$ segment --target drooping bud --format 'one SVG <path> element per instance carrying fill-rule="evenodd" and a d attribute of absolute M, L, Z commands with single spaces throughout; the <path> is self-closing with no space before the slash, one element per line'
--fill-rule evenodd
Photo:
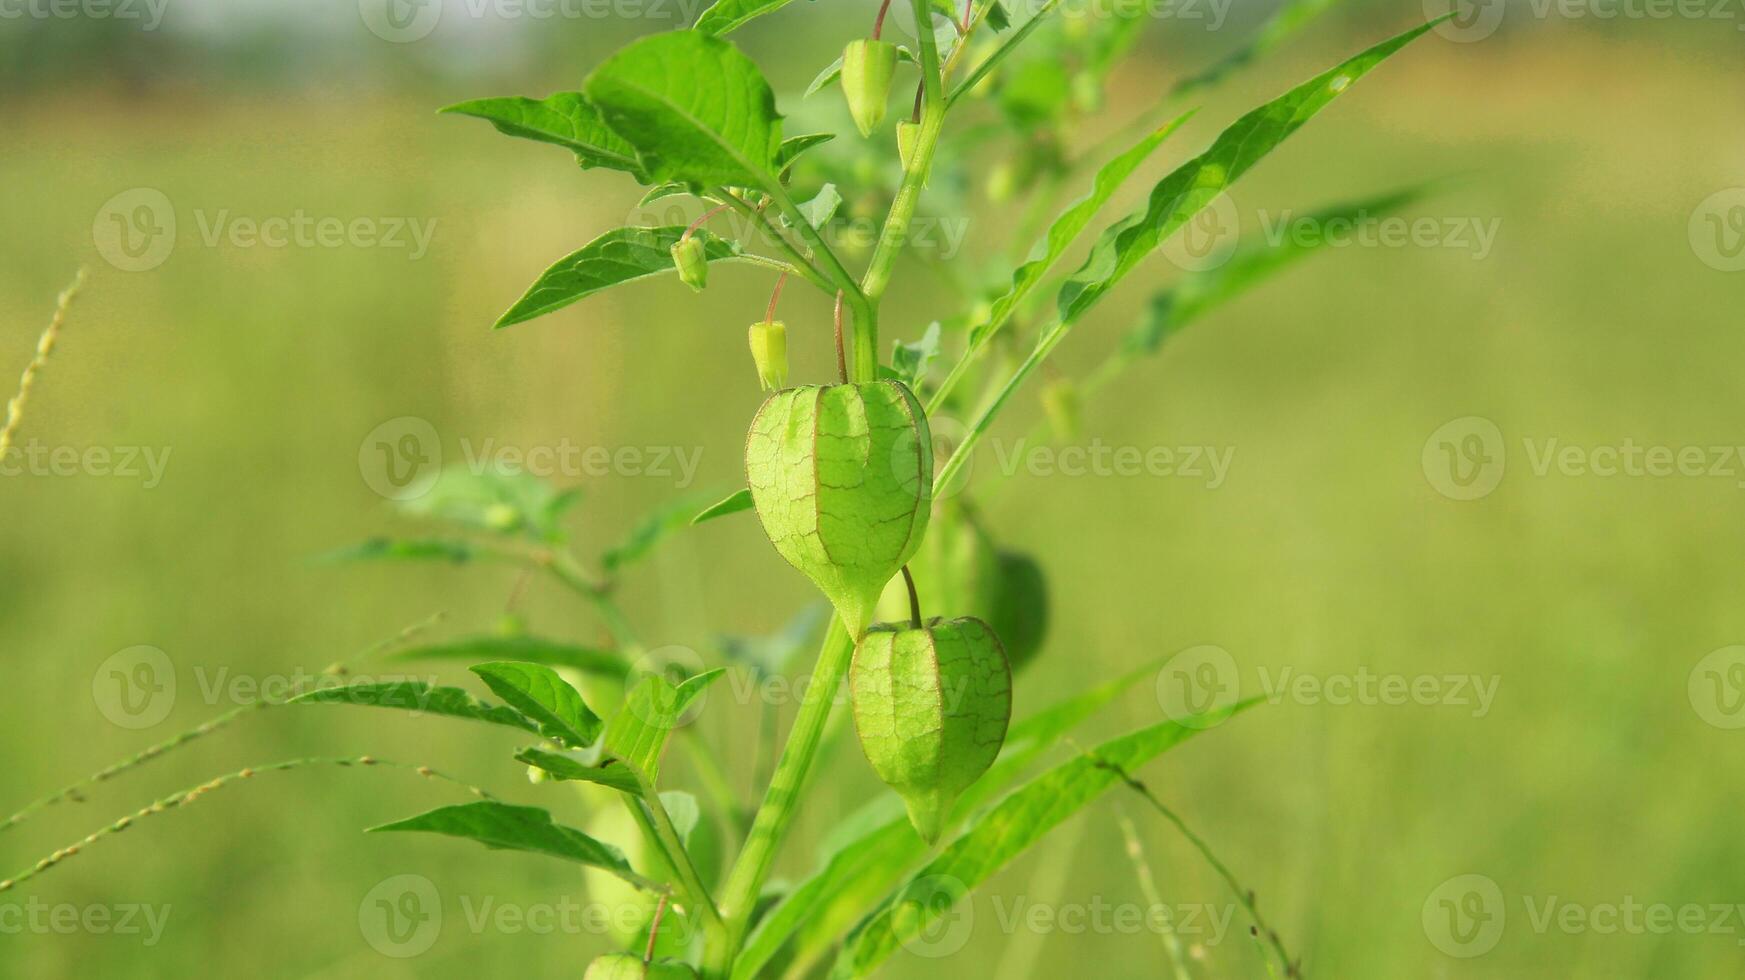
<path fill-rule="evenodd" d="M 958 797 L 993 764 L 1004 741 L 1011 713 L 1011 672 L 1003 646 L 990 627 L 978 619 L 932 620 L 918 627 L 911 624 L 880 624 L 870 629 L 857 646 L 850 677 L 854 716 L 863 751 L 879 777 L 903 798 L 913 824 L 925 841 L 935 843 L 948 824 L 951 807 Z"/>
<path fill-rule="evenodd" d="M 708 265 L 703 241 L 696 237 L 687 235 L 672 247 L 671 254 L 680 279 L 694 290 L 701 291 L 706 288 L 708 277 Z"/>
<path fill-rule="evenodd" d="M 749 331 L 749 345 L 763 390 L 776 391 L 786 387 L 789 366 L 788 361 L 785 322 L 769 320 L 752 324 Z"/>
<path fill-rule="evenodd" d="M 841 83 L 849 108 L 857 127 L 863 136 L 870 136 L 884 121 L 898 57 L 897 45 L 878 39 L 857 39 L 849 43 L 843 55 Z"/>
<path fill-rule="evenodd" d="M 896 128 L 899 156 L 902 167 L 905 172 L 909 171 L 920 133 L 920 125 L 915 122 L 906 120 L 898 123 Z"/>
<path fill-rule="evenodd" d="M 748 484 L 762 526 L 779 553 L 817 585 L 834 606 L 853 636 L 863 632 L 883 589 L 920 547 L 930 515 L 933 477 L 933 447 L 924 411 L 912 392 L 900 382 L 890 381 L 799 387 L 778 392 L 765 402 L 751 425 L 746 452 Z"/>

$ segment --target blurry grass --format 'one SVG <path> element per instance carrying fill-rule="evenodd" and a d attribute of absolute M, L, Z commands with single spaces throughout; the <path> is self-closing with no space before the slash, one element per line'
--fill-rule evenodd
<path fill-rule="evenodd" d="M 1520 895 L 1588 902 L 1723 902 L 1745 891 L 1738 736 L 1704 726 L 1685 701 L 1685 674 L 1702 654 L 1745 637 L 1739 489 L 1730 481 L 1533 478 L 1518 452 L 1520 435 L 1585 443 L 1721 444 L 1740 440 L 1741 282 L 1697 263 L 1684 237 L 1690 208 L 1739 174 L 1729 97 L 1740 73 L 1702 53 L 1569 31 L 1495 45 L 1427 45 L 1305 132 L 1236 195 L 1243 209 L 1314 206 L 1440 174 L 1476 172 L 1474 180 L 1416 213 L 1503 218 L 1498 253 L 1481 263 L 1451 252 L 1349 250 L 1320 256 L 1190 332 L 1088 409 L 1086 434 L 1113 444 L 1235 446 L 1232 479 L 1216 493 L 1188 480 L 1022 478 L 991 515 L 1014 544 L 1045 554 L 1058 596 L 1051 653 L 1018 687 L 1021 713 L 1134 659 L 1205 642 L 1229 648 L 1244 670 L 1493 674 L 1502 679 L 1494 710 L 1281 705 L 1252 714 L 1156 765 L 1147 780 L 1256 887 L 1271 920 L 1320 977 L 1716 976 L 1737 961 L 1733 936 L 1533 935 Z M 724 272 L 705 298 L 660 284 L 630 288 L 505 333 L 486 327 L 546 263 L 628 214 L 635 194 L 609 176 L 577 174 L 567 157 L 429 113 L 454 92 L 348 110 L 315 102 L 20 109 L 1 160 L 0 376 L 13 376 L 69 266 L 93 261 L 93 281 L 23 434 L 53 444 L 170 446 L 168 478 L 154 491 L 124 479 L 0 479 L 0 643 L 12 667 L 0 797 L 19 805 L 228 705 L 205 705 L 194 674 L 312 672 L 439 610 L 458 633 L 491 623 L 515 585 L 508 570 L 313 567 L 307 557 L 391 527 L 389 509 L 358 479 L 357 443 L 381 421 L 408 413 L 432 420 L 456 456 L 459 440 L 703 447 L 701 486 L 738 486 L 743 427 L 759 400 L 742 343 L 767 282 L 750 270 Z M 125 936 L 7 935 L 0 970 L 20 976 L 435 976 L 576 973 L 598 939 L 469 931 L 456 896 L 523 904 L 583 894 L 570 868 L 438 842 L 365 841 L 360 828 L 453 799 L 420 781 L 363 771 L 299 773 L 234 789 L 101 847 L 34 885 L 42 902 L 168 902 L 171 926 L 154 949 Z M 584 821 L 568 796 L 523 788 L 504 736 L 444 723 L 335 712 L 273 712 L 0 838 L 6 872 L 175 787 L 254 761 L 357 751 L 423 764 Z M 809 593 L 745 522 L 724 521 L 681 538 L 623 596 L 651 642 L 701 646 L 712 632 L 770 631 Z M 433 253 L 204 248 L 193 210 L 263 218 L 300 209 L 315 215 L 415 217 L 439 222 Z M 1517 452 L 1501 490 L 1478 504 L 1439 498 L 1418 471 L 1422 441 L 1444 421 L 1473 413 L 1497 420 Z M 434 951 L 404 963 L 379 957 L 358 935 L 358 901 L 381 879 L 413 870 L 439 883 L 450 922 Z M 168 193 L 183 221 L 176 254 L 152 273 L 121 274 L 91 255 L 90 219 L 113 194 L 142 185 Z M 1490 875 L 1508 895 L 1509 929 L 1497 950 L 1472 962 L 1446 959 L 1424 940 L 1419 908 L 1437 883 L 1468 871 Z M 173 655 L 183 689 L 171 720 L 145 734 L 116 729 L 94 707 L 91 674 L 113 651 L 147 642 Z M 1155 977 L 1163 968 L 1155 936 L 1047 936 L 1035 976 L 1065 975 L 1089 959 L 1111 977 Z M 1091 812 L 1067 896 L 1141 901 L 1111 812 Z M 1216 124 L 1353 45 L 1329 32 L 1214 99 L 1180 154 Z M 576 522 L 588 553 L 614 542 L 671 481 L 592 481 Z M 1166 902 L 1224 902 L 1219 884 L 1162 825 L 1141 821 Z M 801 829 L 811 836 L 871 791 L 864 765 L 846 745 Z M 1066 364 L 1092 365 L 1148 296 L 1138 280 L 1062 351 Z M 598 629 L 567 596 L 536 586 L 525 603 L 535 628 L 592 638 Z M 797 377 L 823 371 L 827 306 L 795 294 Z M 1253 976 L 1259 964 L 1238 916 L 1224 945 L 1204 951 L 1210 976 Z M 723 745 L 749 744 L 752 719 L 711 713 Z M 1025 895 L 1028 861 L 995 880 L 994 895 Z M 983 927 L 964 955 L 996 957 L 1007 937 Z M 1118 117 L 1140 106 L 1155 70 L 1137 69 Z M 1106 731 L 1156 717 L 1142 693 Z M 935 976 L 941 964 L 909 957 L 891 975 Z M 933 315 L 912 305 L 889 314 L 895 330 Z M 808 866 L 803 839 L 784 867 Z"/>

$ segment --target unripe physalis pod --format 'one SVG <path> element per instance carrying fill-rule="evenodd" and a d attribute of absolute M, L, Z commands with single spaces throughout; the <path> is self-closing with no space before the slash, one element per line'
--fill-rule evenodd
<path fill-rule="evenodd" d="M 889 381 L 801 387 L 781 391 L 767 399 L 751 425 L 745 453 L 748 483 L 761 524 L 780 555 L 815 583 L 835 607 L 852 636 L 858 636 L 867 625 L 885 584 L 910 560 L 922 542 L 930 514 L 933 478 L 933 449 L 924 411 L 912 392 L 899 381 Z"/>
<path fill-rule="evenodd" d="M 694 290 L 701 291 L 706 289 L 708 277 L 708 265 L 703 240 L 687 235 L 672 247 L 671 254 L 680 279 Z"/>
<path fill-rule="evenodd" d="M 785 388 L 788 374 L 788 361 L 785 322 L 767 320 L 752 324 L 749 330 L 749 344 L 763 391 L 775 391 Z"/>
<path fill-rule="evenodd" d="M 1005 651 L 992 629 L 979 619 L 965 618 L 953 620 L 932 619 L 923 624 L 882 624 L 872 627 L 857 645 L 850 677 L 854 717 L 861 745 L 874 770 L 905 802 L 912 824 L 927 843 L 935 843 L 946 828 L 953 802 L 993 764 L 1003 743 L 1011 713 L 1011 674 Z"/>
<path fill-rule="evenodd" d="M 1002 548 L 981 528 L 948 510 L 936 517 L 923 546 L 909 565 L 917 581 L 926 588 L 930 602 L 941 608 L 949 608 L 985 621 L 1000 638 L 1014 674 L 1034 660 L 1044 644 L 1050 617 L 1050 597 L 1046 577 L 1038 561 L 1023 552 Z M 887 590 L 879 612 L 893 619 L 909 609 L 906 590 L 894 582 Z"/>
<path fill-rule="evenodd" d="M 858 129 L 863 136 L 870 136 L 884 121 L 898 57 L 897 45 L 878 39 L 857 39 L 849 43 L 843 55 L 841 82 L 849 108 Z"/>
<path fill-rule="evenodd" d="M 902 167 L 905 172 L 909 170 L 920 135 L 920 124 L 912 121 L 905 120 L 898 123 L 896 129 L 899 156 Z"/>
<path fill-rule="evenodd" d="M 596 958 L 589 966 L 583 980 L 661 980 L 695 980 L 697 973 L 687 965 L 670 961 L 658 961 L 645 964 L 640 957 L 625 953 L 615 953 Z"/>

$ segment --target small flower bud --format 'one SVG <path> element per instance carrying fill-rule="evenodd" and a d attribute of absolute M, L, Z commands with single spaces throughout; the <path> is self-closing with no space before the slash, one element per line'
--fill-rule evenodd
<path fill-rule="evenodd" d="M 762 387 L 765 391 L 775 391 L 785 388 L 788 374 L 788 363 L 785 322 L 779 321 L 766 321 L 752 324 L 749 331 L 749 344 Z"/>
<path fill-rule="evenodd" d="M 695 237 L 687 235 L 671 248 L 671 254 L 681 280 L 695 291 L 702 291 L 707 287 L 708 265 L 703 241 Z"/>
<path fill-rule="evenodd" d="M 863 136 L 870 136 L 884 121 L 898 57 L 897 47 L 890 42 L 874 39 L 858 39 L 849 43 L 844 53 L 841 82 L 849 108 L 857 127 Z"/>

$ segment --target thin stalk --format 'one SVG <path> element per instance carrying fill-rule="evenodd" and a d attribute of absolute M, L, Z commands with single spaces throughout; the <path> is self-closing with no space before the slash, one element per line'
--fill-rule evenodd
<path fill-rule="evenodd" d="M 645 780 L 640 780 L 642 785 L 641 800 L 628 800 L 639 821 L 656 839 L 668 858 L 668 862 L 693 905 L 699 908 L 713 930 L 721 930 L 725 924 L 682 841 L 670 816 L 654 787 Z"/>
<path fill-rule="evenodd" d="M 779 232 L 759 210 L 724 188 L 718 191 L 724 198 L 728 205 L 759 228 L 784 252 L 793 260 L 797 274 L 819 288 L 828 292 L 834 288 L 828 278 L 784 235 Z"/>
<path fill-rule="evenodd" d="M 1163 908 L 1164 904 L 1149 863 L 1136 827 L 1123 808 L 1118 808 L 1117 818 L 1125 841 L 1127 855 L 1134 867 L 1142 894 L 1152 908 Z M 1173 980 L 1192 980 L 1185 958 L 1185 952 L 1175 931 L 1172 927 L 1161 932 L 1162 942 L 1171 962 Z"/>
<path fill-rule="evenodd" d="M 840 685 L 847 672 L 853 649 L 852 640 L 839 617 L 833 617 L 798 713 L 747 840 L 728 877 L 719 908 L 727 923 L 727 942 L 712 946 L 706 959 L 708 977 L 726 977 L 748 930 L 751 916 L 792 819 L 827 726 Z"/>
<path fill-rule="evenodd" d="M 1037 346 L 975 419 L 966 435 L 953 454 L 939 470 L 935 482 L 935 494 L 940 493 L 967 463 L 977 445 L 999 411 L 1028 377 L 1053 351 L 1069 330 L 1064 323 L 1057 320 L 1046 329 Z"/>

